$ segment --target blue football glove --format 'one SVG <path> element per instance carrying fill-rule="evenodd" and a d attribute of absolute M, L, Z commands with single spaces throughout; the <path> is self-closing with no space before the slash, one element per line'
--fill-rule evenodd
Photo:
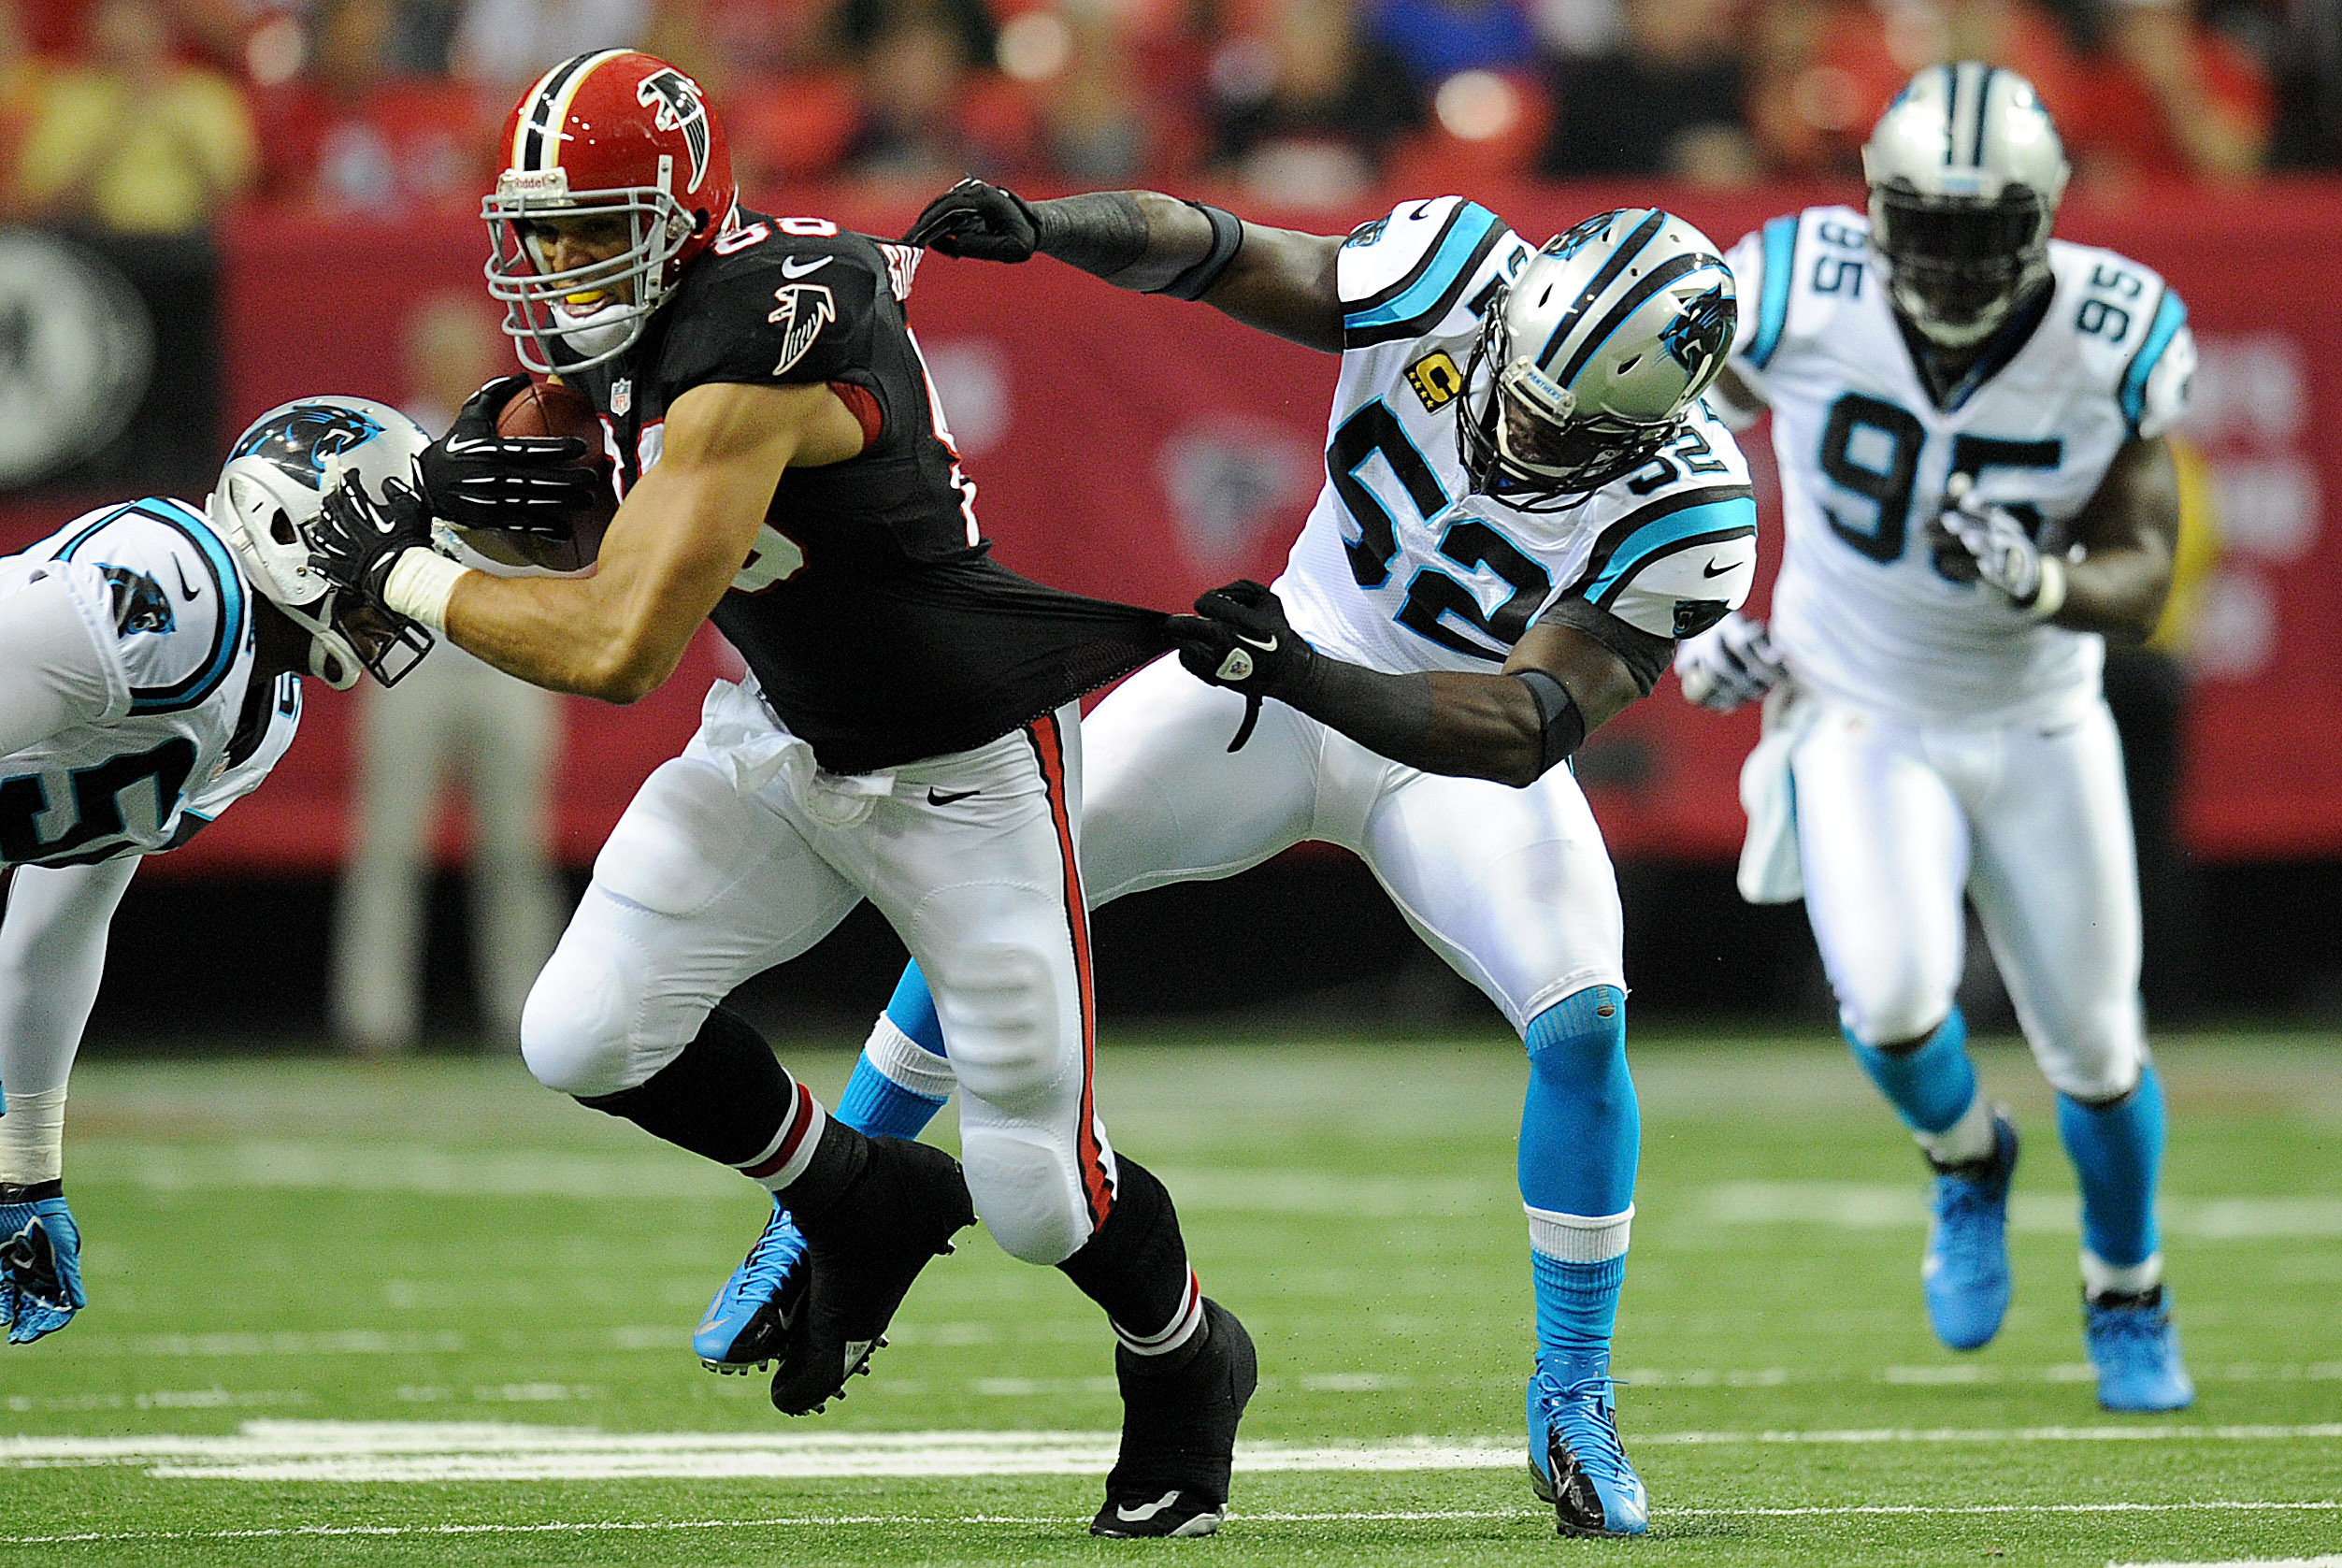
<path fill-rule="evenodd" d="M 0 1324 L 7 1324 L 9 1344 L 28 1344 L 65 1326 L 87 1302 L 79 1266 L 79 1231 L 57 1183 L 47 1183 L 10 1190 L 20 1201 L 0 1202 Z"/>

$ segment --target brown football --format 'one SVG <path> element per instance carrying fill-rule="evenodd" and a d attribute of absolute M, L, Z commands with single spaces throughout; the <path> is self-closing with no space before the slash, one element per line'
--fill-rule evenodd
<path fill-rule="evenodd" d="M 588 398 L 558 381 L 535 381 L 512 396 L 497 414 L 498 432 L 512 436 L 570 436 L 585 443 L 586 453 L 578 462 L 608 479 L 613 467 L 604 448 L 602 427 Z M 573 519 L 571 540 L 548 539 L 540 536 L 499 535 L 499 541 L 517 551 L 526 562 L 558 571 L 580 570 L 595 562 L 604 531 L 618 506 L 615 492 L 605 483 L 593 509 Z"/>

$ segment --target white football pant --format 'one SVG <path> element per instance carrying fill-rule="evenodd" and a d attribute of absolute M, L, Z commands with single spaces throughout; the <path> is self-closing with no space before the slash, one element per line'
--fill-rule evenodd
<path fill-rule="evenodd" d="M 1201 683 L 1167 656 L 1128 678 L 1085 721 L 1088 770 L 1083 844 L 1084 870 L 1094 907 L 1136 890 L 1238 873 L 1304 840 L 1330 842 L 1359 855 L 1419 937 L 1501 1008 L 1517 1032 L 1552 1002 L 1592 985 L 1623 986 L 1622 916 L 1614 874 L 1595 820 L 1569 769 L 1556 768 L 1524 790 L 1485 780 L 1429 774 L 1394 763 L 1280 701 L 1264 703 L 1257 731 L 1240 753 L 1226 750 L 1246 708 L 1243 696 Z"/>
<path fill-rule="evenodd" d="M 692 744 L 648 778 L 597 857 L 592 885 L 530 997 L 522 1022 L 523 1053 L 540 1082 L 573 1096 L 601 1096 L 639 1086 L 682 1053 L 713 1006 L 749 977 L 806 952 L 866 897 L 882 911 L 927 974 L 961 1088 L 962 1163 L 978 1215 L 1006 1250 L 1024 1260 L 1054 1265 L 1078 1250 L 1108 1211 L 1114 1177 L 1113 1155 L 1092 1104 L 1093 1020 L 1088 938 L 1075 851 L 1081 813 L 1081 728 L 1074 704 L 984 746 L 863 776 L 819 772 L 808 746 L 775 725 L 753 688 L 717 683 Z"/>
<path fill-rule="evenodd" d="M 1948 1015 L 1964 964 L 1963 890 L 1974 902 L 2026 1037 L 2047 1078 L 2061 1092 L 2088 1102 L 2121 1096 L 2134 1086 L 2146 1053 L 2139 995 L 2140 928 L 2132 832 L 2117 732 L 2105 704 L 2092 694 L 2063 711 L 2003 726 L 1920 726 L 1830 702 L 1792 754 L 1795 806 L 1807 911 L 1846 1029 L 1866 1045 L 1893 1044 L 1924 1037 Z"/>

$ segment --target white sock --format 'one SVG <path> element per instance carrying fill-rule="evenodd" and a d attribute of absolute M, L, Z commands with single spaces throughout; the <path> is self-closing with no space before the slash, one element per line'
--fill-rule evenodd
<path fill-rule="evenodd" d="M 1525 1204 L 1532 1251 L 1564 1263 L 1601 1263 L 1625 1255 L 1629 1249 L 1633 1205 L 1617 1214 L 1604 1216 L 1582 1216 L 1543 1210 Z"/>
<path fill-rule="evenodd" d="M 948 1059 L 925 1049 L 883 1013 L 876 1021 L 862 1052 L 874 1069 L 896 1085 L 930 1100 L 949 1100 L 956 1086 L 956 1076 Z"/>
<path fill-rule="evenodd" d="M 1979 1089 L 1968 1108 L 1956 1122 L 1938 1134 L 1914 1134 L 1921 1146 L 1939 1166 L 1966 1164 L 1990 1156 L 1995 1148 L 1991 1106 Z"/>
<path fill-rule="evenodd" d="M 2109 1295 L 2137 1295 L 2156 1287 L 2162 1281 L 2162 1261 L 2160 1250 L 2134 1266 L 2119 1267 L 2107 1263 L 2084 1247 L 2080 1253 L 2080 1268 L 2086 1294 L 2092 1299 Z"/>

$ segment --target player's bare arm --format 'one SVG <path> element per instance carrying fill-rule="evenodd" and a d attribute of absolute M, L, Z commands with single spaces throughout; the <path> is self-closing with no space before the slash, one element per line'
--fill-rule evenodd
<path fill-rule="evenodd" d="M 2096 491 L 2075 521 L 2075 535 L 2085 554 L 2065 566 L 2066 589 L 2063 603 L 2049 618 L 2058 626 L 2133 640 L 2147 639 L 2160 619 L 2171 586 L 2179 525 L 2177 476 L 2165 438 L 2133 439 L 2119 451 Z"/>
<path fill-rule="evenodd" d="M 1589 733 L 1649 690 L 1624 657 L 1581 626 L 1551 617 L 1524 633 L 1500 673 L 1449 672 L 1385 673 L 1320 654 L 1294 632 L 1275 594 L 1257 583 L 1239 583 L 1200 597 L 1195 616 L 1173 618 L 1184 664 L 1200 678 L 1254 697 L 1280 699 L 1394 761 L 1432 773 L 1486 778 L 1520 788 L 1533 783 L 1576 750 Z M 1630 627 L 1616 627 L 1613 635 L 1644 637 Z"/>
<path fill-rule="evenodd" d="M 750 554 L 783 468 L 829 465 L 858 455 L 864 440 L 860 425 L 828 387 L 711 383 L 686 392 L 670 410 L 663 456 L 629 493 L 610 525 L 594 574 L 579 579 L 503 578 L 474 572 L 455 580 L 444 611 L 448 635 L 459 645 L 508 672 L 539 685 L 618 702 L 634 702 L 663 683 Z"/>
<path fill-rule="evenodd" d="M 1202 300 L 1245 324 L 1329 353 L 1342 351 L 1343 322 L 1335 269 L 1342 238 L 1247 223 L 1224 211 L 1150 191 L 1109 192 L 1029 203 L 1005 190 L 970 178 L 930 203 L 905 238 L 947 254 L 1013 263 L 1046 253 L 1127 290 Z"/>
<path fill-rule="evenodd" d="M 345 489 L 329 500 L 322 522 L 338 537 L 326 541 L 334 570 L 377 593 L 391 609 L 434 628 L 496 667 L 539 686 L 624 703 L 639 700 L 671 676 L 695 633 L 747 560 L 783 469 L 839 463 L 860 453 L 862 427 L 828 387 L 710 383 L 686 392 L 669 410 L 663 457 L 631 490 L 611 522 L 593 574 L 576 579 L 502 578 L 464 568 L 428 550 L 429 511 L 411 492 L 383 509 Z"/>

